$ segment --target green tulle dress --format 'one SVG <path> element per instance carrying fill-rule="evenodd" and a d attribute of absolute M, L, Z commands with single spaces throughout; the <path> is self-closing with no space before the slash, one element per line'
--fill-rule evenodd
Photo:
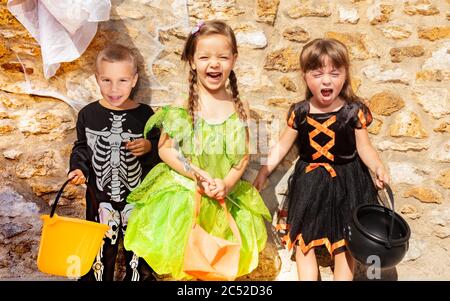
<path fill-rule="evenodd" d="M 151 170 L 140 185 L 132 191 L 126 201 L 136 206 L 129 218 L 124 241 L 124 246 L 146 260 L 157 274 L 169 274 L 176 279 L 191 279 L 182 269 L 185 248 L 194 218 L 194 198 L 195 182 L 179 174 L 164 163 L 160 163 Z M 145 127 L 145 134 L 155 126 L 160 128 L 179 144 L 179 149 L 187 159 L 207 172 L 214 178 L 224 178 L 233 166 L 239 163 L 246 151 L 246 131 L 236 112 L 219 124 L 211 124 L 201 118 L 196 118 L 195 127 L 192 126 L 190 115 L 184 108 L 166 106 L 153 115 L 148 121 Z M 264 218 L 269 221 L 271 216 L 258 191 L 248 182 L 240 180 L 228 195 L 226 204 L 237 224 L 241 234 L 242 242 L 238 276 L 249 273 L 258 266 L 258 253 L 264 248 L 267 236 Z M 232 241 L 237 241 L 232 233 L 223 210 L 216 200 L 203 196 L 201 203 L 201 208 L 197 222 L 207 231 L 214 235 Z"/>

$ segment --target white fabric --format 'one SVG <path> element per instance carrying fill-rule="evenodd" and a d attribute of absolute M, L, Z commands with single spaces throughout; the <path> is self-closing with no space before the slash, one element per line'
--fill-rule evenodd
<path fill-rule="evenodd" d="M 61 62 L 69 62 L 74 60 L 81 56 L 91 42 L 97 31 L 97 22 L 109 20 L 111 5 L 110 0 L 9 0 L 7 6 L 9 10 L 24 26 L 37 41 L 41 47 L 44 71 L 44 75 L 47 79 L 53 76 L 59 67 Z"/>

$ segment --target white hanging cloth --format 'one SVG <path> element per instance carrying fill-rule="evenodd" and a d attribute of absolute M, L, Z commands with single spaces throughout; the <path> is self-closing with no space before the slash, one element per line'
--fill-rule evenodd
<path fill-rule="evenodd" d="M 9 0 L 7 6 L 9 10 L 24 26 L 37 41 L 40 44 L 43 62 L 44 75 L 47 79 L 53 76 L 59 68 L 61 62 L 70 62 L 80 57 L 87 48 L 96 34 L 98 22 L 109 20 L 111 5 L 110 0 Z"/>

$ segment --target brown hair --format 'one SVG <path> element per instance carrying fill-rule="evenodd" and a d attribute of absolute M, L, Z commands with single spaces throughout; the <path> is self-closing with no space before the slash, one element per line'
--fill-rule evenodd
<path fill-rule="evenodd" d="M 346 79 L 339 95 L 347 102 L 351 102 L 361 100 L 354 92 L 352 88 L 349 69 L 350 69 L 350 62 L 347 47 L 338 40 L 329 38 L 331 39 L 316 39 L 306 44 L 303 49 L 300 55 L 300 63 L 301 69 L 304 74 L 308 71 L 324 67 L 325 57 L 329 58 L 335 68 L 339 68 L 344 67 L 346 72 Z M 307 85 L 305 96 L 307 100 L 313 96 Z"/>
<path fill-rule="evenodd" d="M 190 33 L 185 43 L 181 58 L 183 61 L 188 62 L 190 66 L 189 81 L 189 86 L 188 109 L 190 115 L 194 120 L 194 113 L 198 108 L 197 78 L 197 72 L 192 68 L 191 63 L 193 61 L 193 57 L 196 50 L 196 45 L 199 37 L 202 36 L 217 34 L 223 35 L 229 39 L 232 49 L 233 54 L 237 54 L 238 52 L 236 39 L 233 31 L 225 22 L 217 20 L 212 20 L 210 21 L 206 21 L 202 24 L 196 27 L 197 30 Z M 240 100 L 236 76 L 233 70 L 232 70 L 229 76 L 229 82 L 236 110 L 241 120 L 247 120 L 247 115 L 245 111 L 241 100 Z"/>
<path fill-rule="evenodd" d="M 125 46 L 118 44 L 110 44 L 100 51 L 97 56 L 96 61 L 96 70 L 98 70 L 98 64 L 102 61 L 112 62 L 116 62 L 127 61 L 132 63 L 133 67 L 133 72 L 136 73 L 138 72 L 136 56 L 131 49 Z"/>

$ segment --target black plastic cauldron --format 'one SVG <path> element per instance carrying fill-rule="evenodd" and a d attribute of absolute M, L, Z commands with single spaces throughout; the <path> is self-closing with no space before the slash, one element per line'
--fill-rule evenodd
<path fill-rule="evenodd" d="M 404 219 L 394 211 L 394 200 L 391 188 L 385 183 L 385 188 L 391 204 L 392 210 L 383 206 L 376 204 L 363 204 L 356 207 L 353 212 L 350 222 L 344 230 L 344 236 L 346 240 L 346 245 L 353 257 L 363 265 L 371 265 L 376 262 L 380 262 L 380 268 L 389 268 L 398 264 L 403 258 L 409 248 L 410 228 Z"/>

